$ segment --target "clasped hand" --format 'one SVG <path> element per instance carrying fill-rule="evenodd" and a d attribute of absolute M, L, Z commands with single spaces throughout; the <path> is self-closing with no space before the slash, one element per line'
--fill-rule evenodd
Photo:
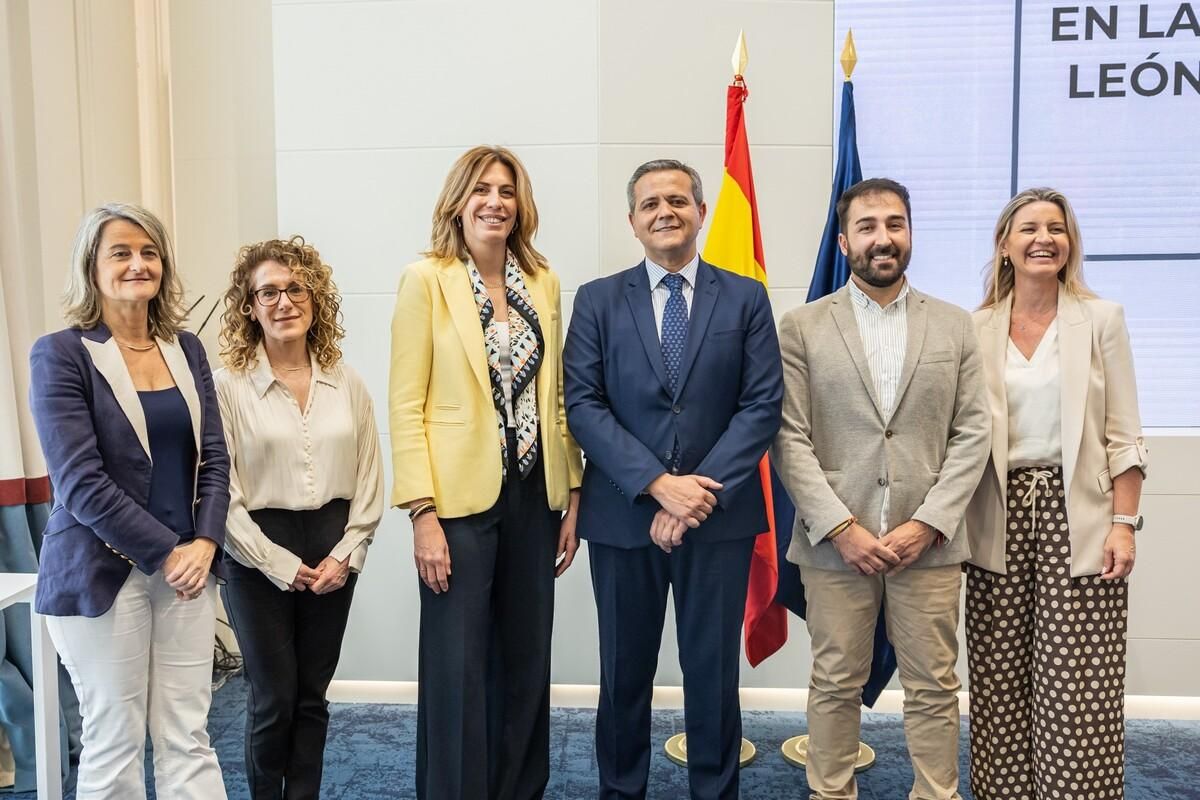
<path fill-rule="evenodd" d="M 315 568 L 311 568 L 301 562 L 296 576 L 288 590 L 295 591 L 310 591 L 317 595 L 321 595 L 333 592 L 343 587 L 348 579 L 350 555 L 344 560 L 340 561 L 331 556 L 327 556 Z"/>
<path fill-rule="evenodd" d="M 712 514 L 717 504 L 717 500 L 713 492 L 724 488 L 722 484 L 706 476 L 692 474 L 679 476 L 663 473 L 653 480 L 647 487 L 647 491 L 669 515 L 683 522 L 687 527 L 696 528 Z"/>
<path fill-rule="evenodd" d="M 937 530 L 918 520 L 909 520 L 878 538 L 856 523 L 851 524 L 846 530 L 832 539 L 832 543 L 847 565 L 864 575 L 886 574 L 896 575 L 918 559 L 936 539 Z"/>
<path fill-rule="evenodd" d="M 201 537 L 174 548 L 168 555 L 162 566 L 164 578 L 170 587 L 174 589 L 178 599 L 188 601 L 199 597 L 206 585 L 217 544 L 213 540 Z"/>
<path fill-rule="evenodd" d="M 713 492 L 724 488 L 722 484 L 708 477 L 694 474 L 679 476 L 664 473 L 651 482 L 646 491 L 662 506 L 653 518 L 649 533 L 651 540 L 665 552 L 670 553 L 672 548 L 682 544 L 684 535 L 689 527 L 696 528 L 712 514 L 718 502 Z"/>

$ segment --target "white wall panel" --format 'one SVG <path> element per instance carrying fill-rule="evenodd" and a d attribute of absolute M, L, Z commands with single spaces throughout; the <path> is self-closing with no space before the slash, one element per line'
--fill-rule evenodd
<path fill-rule="evenodd" d="M 391 325 L 395 303 L 394 294 L 347 294 L 343 292 L 341 309 L 346 336 L 342 343 L 343 360 L 362 376 L 372 398 L 378 429 L 381 434 L 388 434 L 388 386 Z M 339 269 L 334 265 L 334 277 L 341 289 Z M 390 462 L 390 452 L 384 458 Z M 387 488 L 390 497 L 390 481 Z"/>
<path fill-rule="evenodd" d="M 1200 519 L 1200 495 L 1148 495 L 1143 497 L 1140 509 L 1146 518 L 1145 527 L 1137 536 L 1135 571 L 1130 584 L 1129 637 L 1200 640 L 1200 584 L 1196 579 L 1195 545 L 1197 532 L 1195 520 Z M 1151 479 L 1169 469 L 1165 464 L 1152 465 Z M 1200 660 L 1193 665 L 1200 668 Z"/>
<path fill-rule="evenodd" d="M 283 4 L 274 7 L 277 141 L 281 151 L 310 149 L 467 146 L 504 137 L 507 141 L 526 144 L 594 143 L 597 111 L 594 3 L 515 0 L 500 5 L 472 0 L 412 0 L 408 2 Z"/>
<path fill-rule="evenodd" d="M 599 14 L 600 142 L 723 144 L 726 88 L 731 75 L 730 57 L 740 29 L 745 31 L 750 61 L 746 73 L 754 111 L 748 115 L 748 133 L 751 143 L 828 145 L 833 115 L 827 88 L 834 59 L 832 38 L 833 2 L 781 2 L 749 0 L 680 3 L 673 0 L 603 0 Z"/>
<path fill-rule="evenodd" d="M 416 680 L 419 622 L 418 580 L 412 558 L 412 528 L 404 512 L 394 509 L 387 509 L 368 553 L 368 557 L 355 589 L 355 596 L 336 678 L 352 680 Z M 380 445 L 384 455 L 386 488 L 391 489 L 390 439 L 384 432 L 380 437 Z"/>

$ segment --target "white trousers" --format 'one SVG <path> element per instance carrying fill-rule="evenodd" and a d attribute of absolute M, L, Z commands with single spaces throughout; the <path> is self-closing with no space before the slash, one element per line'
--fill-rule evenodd
<path fill-rule="evenodd" d="M 147 728 L 152 739 L 156 793 L 159 800 L 225 800 L 226 794 L 218 761 L 207 734 L 215 632 L 215 579 L 211 577 L 200 598 L 181 602 L 159 572 L 149 577 L 134 568 L 108 611 L 96 619 L 80 616 L 46 617 L 50 635 L 72 679 L 79 700 L 83 726 L 76 800 L 143 800 L 145 796 L 144 752 Z"/>

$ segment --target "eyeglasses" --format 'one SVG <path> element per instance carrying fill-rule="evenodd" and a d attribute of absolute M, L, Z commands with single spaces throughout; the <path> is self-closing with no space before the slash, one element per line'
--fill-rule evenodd
<path fill-rule="evenodd" d="M 264 287 L 251 292 L 258 304 L 264 307 L 271 307 L 277 305 L 282 294 L 286 293 L 291 303 L 300 303 L 308 300 L 310 295 L 308 288 L 298 284 L 292 284 L 284 290 L 274 287 Z"/>

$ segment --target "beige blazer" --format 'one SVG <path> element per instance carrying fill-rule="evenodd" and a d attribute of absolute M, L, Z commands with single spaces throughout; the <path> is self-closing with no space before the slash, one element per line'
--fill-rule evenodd
<path fill-rule="evenodd" d="M 393 319 L 389 389 L 389 412 L 394 481 L 390 503 L 400 506 L 428 496 L 437 502 L 439 517 L 458 517 L 485 511 L 497 502 L 502 480 L 500 445 L 482 329 L 467 271 L 462 261 L 441 262 L 429 258 L 408 266 L 401 278 Z M 541 451 L 549 506 L 560 511 L 568 507 L 569 491 L 582 483 L 581 452 L 567 430 L 563 391 L 560 287 L 557 275 L 548 269 L 523 276 L 543 332 L 545 346 L 536 381 Z"/>
<path fill-rule="evenodd" d="M 970 316 L 962 309 L 910 289 L 907 302 L 907 349 L 891 417 L 881 414 L 847 287 L 789 312 L 779 325 L 785 383 L 783 423 L 771 451 L 772 461 L 796 507 L 796 521 L 787 559 L 800 565 L 839 570 L 849 569 L 825 535 L 851 515 L 878 537 L 884 481 L 890 481 L 889 521 L 893 526 L 914 518 L 939 530 L 948 541 L 924 553 L 912 566 L 931 567 L 962 562 L 968 555 L 967 537 L 963 533 L 963 515 L 987 459 L 990 430 L 978 347 Z"/>
<path fill-rule="evenodd" d="M 1071 296 L 1060 285 L 1057 310 L 1061 392 L 1062 463 L 1071 551 L 1071 576 L 1097 575 L 1102 571 L 1103 543 L 1112 526 L 1112 478 L 1135 466 L 1146 472 L 1148 456 L 1141 429 L 1131 348 L 1121 306 L 1107 300 Z M 1006 572 L 1008 437 L 1008 411 L 1005 380 L 1012 295 L 1000 304 L 974 313 L 974 321 L 980 340 L 992 422 L 992 450 L 984 475 L 968 509 L 968 528 L 973 564 L 993 572 Z"/>

